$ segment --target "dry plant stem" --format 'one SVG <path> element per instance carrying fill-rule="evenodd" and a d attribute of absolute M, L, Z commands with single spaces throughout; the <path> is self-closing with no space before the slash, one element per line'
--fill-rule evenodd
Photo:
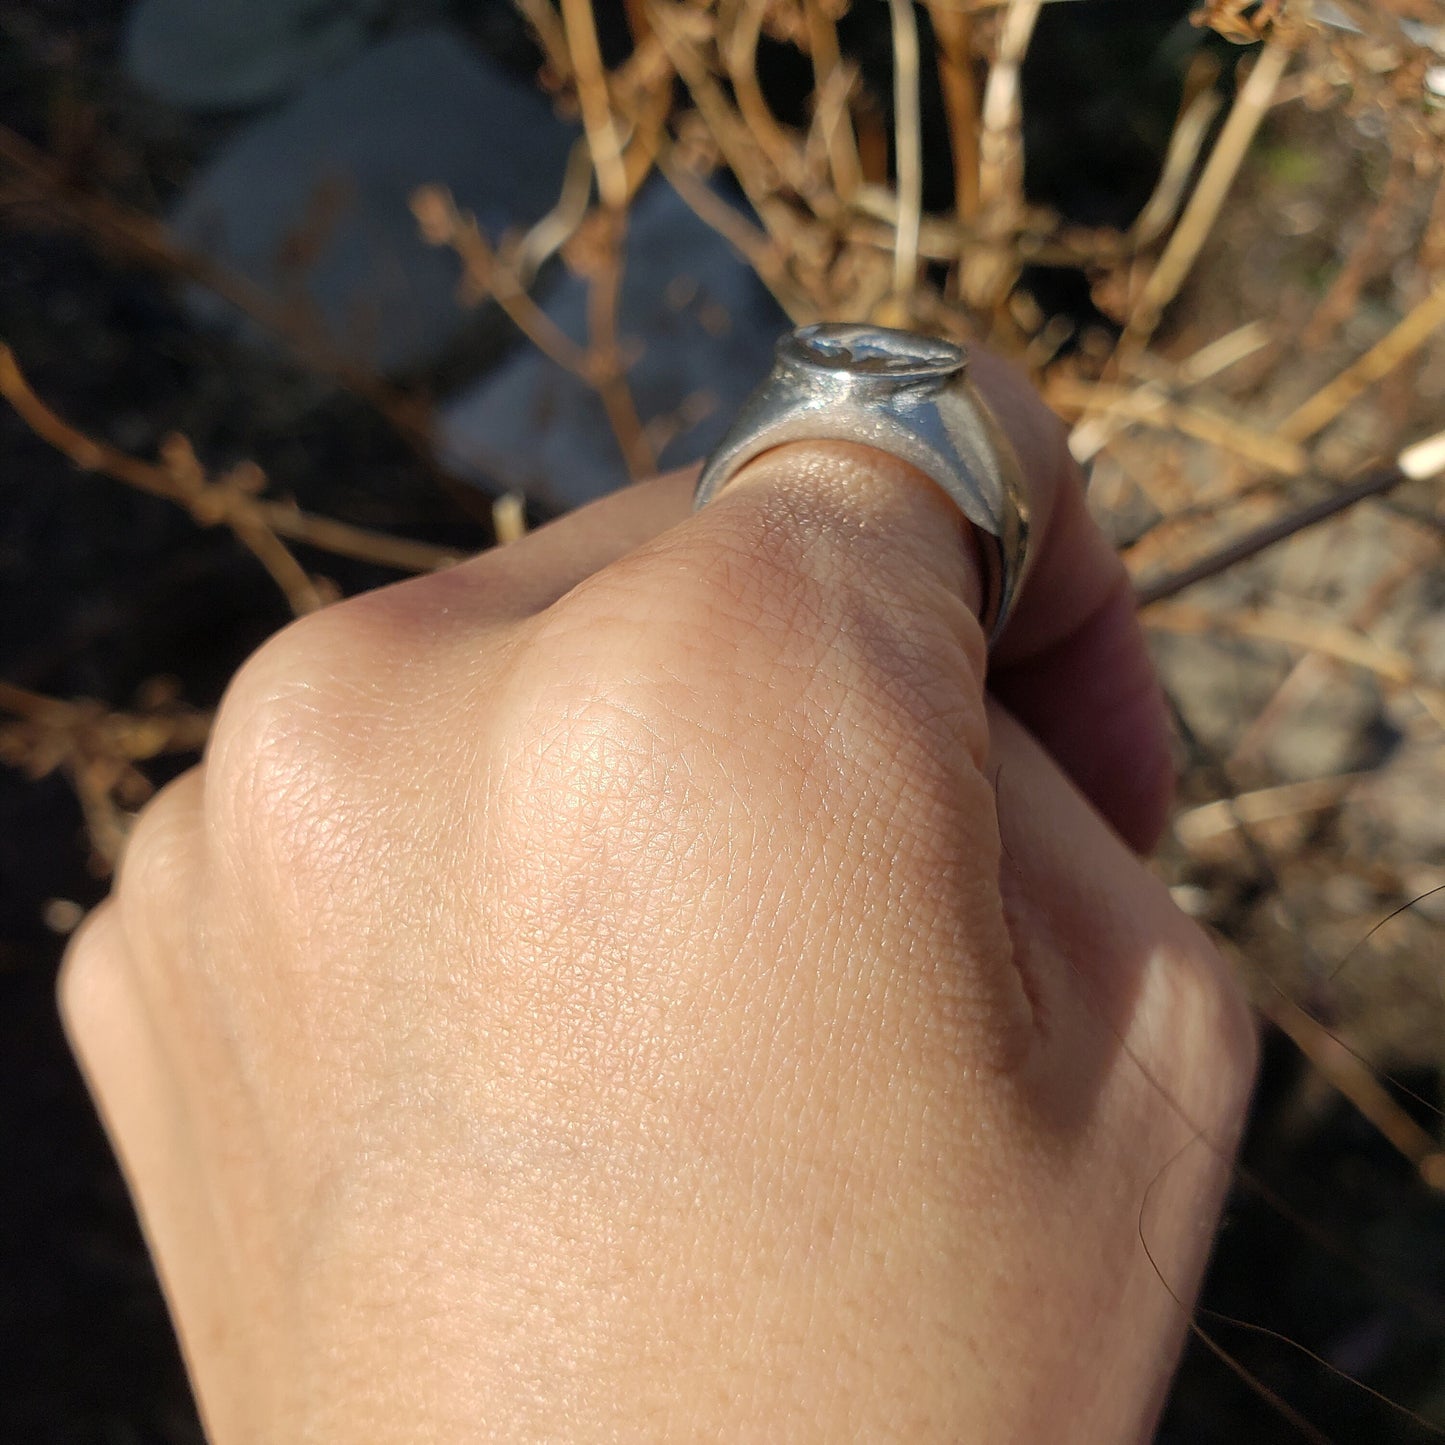
<path fill-rule="evenodd" d="M 458 211 L 449 193 L 437 186 L 423 186 L 411 195 L 411 208 L 428 244 L 450 246 L 463 264 L 466 280 L 465 299 L 473 305 L 490 296 L 530 342 L 559 366 L 590 382 L 588 352 L 563 331 L 529 295 L 515 268 L 502 260 L 471 215 Z"/>
<path fill-rule="evenodd" d="M 1298 476 L 1305 470 L 1306 456 L 1301 447 L 1199 406 L 1170 400 L 1152 387 L 1128 388 L 1061 378 L 1047 386 L 1046 395 L 1051 404 L 1067 414 L 1105 412 L 1109 418 L 1145 424 L 1152 427 L 1182 433 L 1217 446 L 1249 462 L 1288 476 Z"/>
<path fill-rule="evenodd" d="M 1369 1068 L 1344 1043 L 1283 994 L 1275 994 L 1259 1004 L 1261 1011 L 1295 1043 L 1308 1060 L 1418 1171 L 1427 1184 L 1441 1189 L 1445 1160 L 1435 1139 L 1404 1112 Z"/>
<path fill-rule="evenodd" d="M 771 237 L 789 254 L 800 230 L 789 206 L 776 194 L 776 184 L 765 156 L 674 15 L 674 7 L 650 2 L 650 14 L 654 27 L 719 152 Z"/>
<path fill-rule="evenodd" d="M 683 166 L 669 148 L 659 154 L 658 167 L 677 193 L 701 220 L 723 238 L 753 269 L 767 286 L 795 326 L 817 319 L 817 310 L 799 291 L 789 274 L 783 252 L 771 238 L 753 226 L 749 220 Z"/>
<path fill-rule="evenodd" d="M 623 69 L 623 80 L 642 89 L 642 100 L 634 103 L 630 113 L 631 133 L 625 145 L 624 162 L 629 200 L 635 196 L 654 169 L 658 156 L 666 141 L 667 122 L 672 110 L 675 73 L 660 40 L 649 30 Z M 647 78 L 634 81 L 633 75 Z"/>
<path fill-rule="evenodd" d="M 610 210 L 618 211 L 627 204 L 628 192 L 621 148 L 601 57 L 591 0 L 561 0 L 564 33 L 573 68 L 584 125 L 603 204 Z"/>
<path fill-rule="evenodd" d="M 1192 850 L 1217 837 L 1224 836 L 1246 826 L 1255 826 L 1341 805 L 1352 784 L 1365 775 L 1356 773 L 1316 778 L 1259 789 L 1198 805 L 1176 816 L 1172 825 L 1175 835 L 1184 846 Z"/>
<path fill-rule="evenodd" d="M 604 254 L 588 285 L 589 370 L 632 480 L 640 480 L 656 473 L 656 461 L 627 381 L 620 348 L 617 325 L 624 260 L 626 210 L 608 208 L 602 213 L 605 227 Z"/>
<path fill-rule="evenodd" d="M 77 192 L 43 154 L 7 128 L 0 126 L 0 157 L 16 174 L 29 198 L 45 216 L 74 229 L 100 247 L 165 276 L 183 278 L 209 290 L 288 345 L 301 362 L 370 402 L 419 457 L 435 467 L 425 405 L 395 388 L 336 349 L 300 308 L 281 302 L 248 279 L 177 245 L 161 222 L 105 198 Z"/>
<path fill-rule="evenodd" d="M 979 192 L 981 213 L 987 220 L 993 212 L 1002 211 L 1010 223 L 1022 212 L 1023 152 L 1021 126 L 1020 69 L 1041 9 L 1042 0 L 1009 0 L 1002 23 L 997 54 L 991 66 L 985 89 L 981 120 Z"/>
<path fill-rule="evenodd" d="M 1219 374 L 1268 345 L 1272 338 L 1271 330 L 1264 322 L 1254 319 L 1204 345 L 1177 364 L 1173 375 L 1178 384 L 1185 387 L 1197 385 Z"/>
<path fill-rule="evenodd" d="M 508 545 L 522 539 L 527 533 L 525 500 L 519 492 L 507 492 L 493 502 L 493 523 L 498 545 Z"/>
<path fill-rule="evenodd" d="M 1364 232 L 1300 334 L 1298 345 L 1303 352 L 1318 348 L 1344 319 L 1354 312 L 1358 304 L 1360 291 L 1376 262 L 1392 223 L 1409 191 L 1408 183 L 1413 169 L 1407 156 L 1398 155 L 1393 160 L 1380 200 L 1372 212 Z"/>
<path fill-rule="evenodd" d="M 941 92 L 948 122 L 954 182 L 955 212 L 961 222 L 970 226 L 976 221 L 979 210 L 979 175 L 978 98 L 973 69 L 972 37 L 973 23 L 971 17 L 938 0 L 924 0 L 937 42 L 937 59 Z"/>
<path fill-rule="evenodd" d="M 1232 768 L 1257 760 L 1268 736 L 1282 715 L 1301 697 L 1311 695 L 1329 678 L 1333 669 L 1331 661 L 1314 652 L 1297 661 L 1236 742 L 1226 764 Z M 1408 539 L 1402 543 L 1392 565 L 1371 586 L 1362 602 L 1349 616 L 1347 626 L 1365 635 L 1389 604 L 1401 585 L 1408 580 L 1436 549 L 1433 539 L 1424 538 L 1411 530 Z M 1407 525 L 1396 521 L 1397 528 Z"/>
<path fill-rule="evenodd" d="M 226 522 L 253 551 L 267 537 L 283 537 L 336 554 L 409 572 L 434 570 L 460 560 L 453 551 L 373 532 L 334 520 L 307 514 L 284 502 L 254 496 L 236 486 L 203 479 L 201 488 L 179 486 L 175 472 L 161 464 L 141 461 L 84 435 L 44 404 L 29 385 L 9 348 L 0 342 L 0 391 L 33 432 L 87 471 L 95 471 L 186 508 L 202 526 Z M 281 548 L 296 573 L 286 570 L 286 590 L 294 609 L 310 610 L 324 601 L 294 560 Z M 262 561 L 280 566 L 273 553 Z M 298 572 L 304 587 L 295 581 Z"/>
<path fill-rule="evenodd" d="M 1177 294 L 1193 266 L 1234 181 L 1247 150 L 1287 68 L 1292 51 L 1282 40 L 1265 44 L 1234 103 L 1197 184 L 1165 249 L 1134 305 L 1111 366 L 1113 373 L 1123 369 L 1147 344 L 1159 324 L 1165 306 Z"/>
<path fill-rule="evenodd" d="M 767 104 L 759 85 L 756 62 L 757 48 L 768 0 L 741 0 L 736 20 L 725 39 L 720 36 L 719 44 L 742 119 L 758 145 L 783 180 L 801 195 L 813 192 L 805 176 L 798 147 L 785 133 Z M 815 198 L 820 202 L 824 200 L 821 194 Z"/>
<path fill-rule="evenodd" d="M 1212 88 L 1204 88 L 1192 97 L 1182 109 L 1170 137 L 1163 166 L 1154 190 L 1127 235 L 1131 248 L 1141 251 L 1161 236 L 1175 218 L 1193 172 L 1204 140 L 1222 104 L 1222 100 Z"/>
<path fill-rule="evenodd" d="M 1370 672 L 1383 681 L 1409 691 L 1439 727 L 1445 728 L 1445 691 L 1423 682 L 1408 657 L 1378 646 L 1343 625 L 1274 608 L 1245 609 L 1229 612 L 1175 602 L 1152 607 L 1143 620 L 1146 627 L 1194 635 L 1222 633 L 1262 640 L 1324 654 Z"/>
<path fill-rule="evenodd" d="M 1001 24 L 997 52 L 990 67 L 983 98 L 979 144 L 978 223 L 987 243 L 964 255 L 959 282 L 964 300 L 977 308 L 995 310 L 1011 289 L 1020 262 L 1012 242 L 1024 219 L 1022 116 L 1019 73 L 1043 0 L 1009 0 Z"/>
<path fill-rule="evenodd" d="M 546 261 L 556 254 L 577 231 L 585 217 L 590 204 L 593 169 L 590 153 L 585 140 L 579 140 L 570 151 L 558 200 L 551 209 L 530 228 L 516 248 L 516 276 L 521 286 L 534 277 Z"/>
<path fill-rule="evenodd" d="M 573 79 L 571 58 L 562 22 L 550 0 L 512 0 L 513 5 L 531 28 L 555 80 L 564 85 Z"/>
<path fill-rule="evenodd" d="M 131 819 L 121 800 L 134 806 L 148 798 L 153 786 L 135 764 L 163 755 L 196 752 L 203 747 L 210 730 L 211 716 L 179 706 L 145 714 L 110 712 L 94 701 L 61 701 L 0 681 L 0 708 L 17 720 L 0 726 L 0 758 L 37 778 L 59 770 L 67 776 L 80 803 L 91 844 L 106 864 L 114 865 L 122 851 Z"/>
<path fill-rule="evenodd" d="M 1277 429 L 1281 436 L 1296 441 L 1303 441 L 1315 435 L 1334 420 L 1344 409 L 1370 386 L 1415 353 L 1445 321 L 1445 283 L 1440 283 L 1409 312 L 1384 338 L 1284 419 Z"/>
<path fill-rule="evenodd" d="M 164 754 L 192 752 L 203 746 L 209 734 L 212 718 L 211 714 L 184 707 L 149 713 L 110 712 L 99 709 L 98 705 L 62 700 L 0 680 L 0 709 L 49 729 L 85 727 L 95 731 L 105 739 L 108 750 L 130 762 L 145 761 Z"/>
<path fill-rule="evenodd" d="M 201 526 L 224 523 L 267 569 L 297 616 L 324 607 L 325 599 L 271 527 L 256 499 L 234 483 L 237 477 L 214 481 L 184 473 L 160 464 L 145 463 L 97 442 L 72 428 L 42 403 L 27 383 L 9 347 L 0 342 L 0 391 L 35 433 L 70 457 L 81 469 L 100 472 L 185 507 Z"/>
<path fill-rule="evenodd" d="M 922 175 L 918 29 L 913 0 L 889 0 L 893 51 L 893 100 L 895 115 L 895 145 L 898 198 L 898 217 L 894 255 L 893 286 L 895 298 L 907 298 L 913 293 L 917 278 L 919 235 L 922 211 Z"/>
<path fill-rule="evenodd" d="M 1337 489 L 1330 495 L 1260 527 L 1183 569 L 1135 587 L 1139 608 L 1145 608 L 1172 597 L 1194 584 L 1215 576 L 1295 534 L 1321 522 L 1368 498 L 1385 495 L 1406 480 L 1406 474 L 1398 467 L 1386 467 L 1370 474 L 1358 482 Z"/>
<path fill-rule="evenodd" d="M 814 91 L 821 114 L 824 100 L 839 89 L 843 102 L 839 105 L 836 119 L 826 124 L 824 135 L 835 193 L 844 204 L 850 203 L 855 192 L 862 182 L 862 171 L 851 117 L 845 101 L 852 82 L 845 72 L 835 24 L 824 11 L 821 0 L 804 0 L 804 10 L 815 82 Z"/>
<path fill-rule="evenodd" d="M 863 185 L 862 171 L 849 107 L 856 83 L 856 73 L 841 64 L 816 85 L 813 95 L 813 116 L 805 150 L 809 156 L 817 149 L 824 153 L 833 193 L 844 205 L 851 206 Z"/>
<path fill-rule="evenodd" d="M 652 474 L 656 465 L 626 380 L 617 331 L 627 207 L 631 192 L 601 56 L 591 0 L 562 0 L 563 30 L 573 66 L 586 135 L 602 203 L 602 257 L 588 282 L 588 343 L 584 372 L 599 394 L 630 474 L 636 479 Z"/>

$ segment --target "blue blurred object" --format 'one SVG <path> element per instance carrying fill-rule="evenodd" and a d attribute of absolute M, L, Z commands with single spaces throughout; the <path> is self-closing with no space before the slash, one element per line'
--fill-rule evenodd
<path fill-rule="evenodd" d="M 790 323 L 747 264 L 664 181 L 654 180 L 631 207 L 619 311 L 619 334 L 624 356 L 637 355 L 626 375 L 641 418 L 655 440 L 659 466 L 665 470 L 698 459 L 717 444 L 744 399 L 769 368 L 774 340 Z M 627 471 L 600 397 L 587 383 L 528 346 L 511 354 L 499 368 L 442 407 L 438 420 L 438 446 L 445 462 L 459 470 L 502 482 L 553 509 L 580 505 L 628 481 Z M 548 315 L 580 344 L 586 344 L 588 281 L 568 272 L 544 302 Z"/>
<path fill-rule="evenodd" d="M 575 129 L 556 117 L 546 97 L 482 58 L 449 30 L 436 27 L 402 32 L 378 43 L 347 65 L 312 80 L 291 102 L 240 130 L 197 176 L 172 217 L 178 240 L 241 272 L 321 325 L 329 342 L 358 364 L 388 372 L 422 367 L 437 357 L 469 321 L 455 299 L 460 267 L 454 254 L 423 243 L 407 200 L 417 186 L 435 182 L 447 188 L 494 239 L 508 226 L 527 226 L 556 202 Z M 213 294 L 196 292 L 189 299 L 194 312 L 210 322 L 236 324 L 239 317 Z"/>

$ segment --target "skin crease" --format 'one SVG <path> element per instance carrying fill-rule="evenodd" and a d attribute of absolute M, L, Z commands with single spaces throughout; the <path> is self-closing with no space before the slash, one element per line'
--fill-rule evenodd
<path fill-rule="evenodd" d="M 213 1442 L 698 1440 L 1143 1441 L 1151 1436 L 1184 1329 L 1182 1309 L 1202 1271 L 1253 1073 L 1254 1033 L 1218 955 L 1135 858 L 1157 837 L 1169 802 L 1168 734 L 1121 568 L 1090 521 L 1059 429 L 1020 380 L 984 355 L 975 372 L 1033 481 L 1037 554 L 1017 615 L 986 661 L 973 550 L 957 511 L 931 483 L 890 457 L 833 443 L 777 449 L 693 517 L 687 477 L 636 486 L 474 562 L 330 607 L 271 640 L 232 682 L 203 765 L 167 788 L 139 818 L 112 897 L 71 946 L 60 990 L 67 1028 L 138 1202 Z"/>

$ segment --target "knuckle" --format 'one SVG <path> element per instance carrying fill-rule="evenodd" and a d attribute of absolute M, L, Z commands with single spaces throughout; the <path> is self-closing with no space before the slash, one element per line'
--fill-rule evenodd
<path fill-rule="evenodd" d="M 126 947 L 124 934 L 115 903 L 109 900 L 91 911 L 71 939 L 62 960 L 56 982 L 56 998 L 61 1019 L 73 1049 L 82 1054 L 95 1030 L 104 1026 L 109 1010 L 108 1001 L 116 984 L 117 976 L 125 969 Z"/>
<path fill-rule="evenodd" d="M 265 643 L 234 676 L 217 715 L 205 763 L 207 813 L 218 836 L 237 846 L 290 862 L 304 859 L 320 842 L 348 775 L 369 749 L 376 711 L 383 698 L 390 670 L 375 656 L 374 629 L 366 612 L 339 605 L 297 620 Z"/>
<path fill-rule="evenodd" d="M 193 767 L 170 782 L 148 802 L 133 821 L 118 867 L 114 891 L 123 909 L 165 910 L 174 906 L 194 868 L 202 835 L 201 818 L 203 784 L 201 770 Z"/>
<path fill-rule="evenodd" d="M 672 671 L 736 708 L 739 686 L 834 716 L 840 701 L 852 717 L 884 732 L 884 746 L 902 728 L 956 748 L 960 736 L 982 748 L 980 634 L 965 600 L 873 536 L 849 527 L 806 486 L 782 485 L 733 508 L 723 507 L 605 570 L 568 596 L 563 605 L 591 620 L 612 619 L 621 655 Z"/>
<path fill-rule="evenodd" d="M 1160 1003 L 1155 1052 L 1167 1063 L 1183 1099 L 1199 1124 L 1233 1135 L 1242 1123 L 1257 1066 L 1258 1038 L 1254 1017 L 1241 987 L 1221 952 L 1202 931 L 1190 924 L 1188 937 L 1171 951 L 1159 981 Z"/>

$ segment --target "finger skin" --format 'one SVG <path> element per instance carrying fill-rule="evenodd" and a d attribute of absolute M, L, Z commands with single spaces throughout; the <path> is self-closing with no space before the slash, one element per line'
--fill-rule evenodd
<path fill-rule="evenodd" d="M 1024 472 L 1032 508 L 1031 569 L 1015 611 L 989 662 L 988 686 L 1037 737 L 1133 850 L 1146 853 L 1156 843 L 1166 822 L 1173 791 L 1172 727 L 1137 618 L 1128 574 L 1086 508 L 1082 475 L 1068 450 L 1064 429 L 1020 372 L 977 347 L 970 352 L 971 376 L 1014 445 Z M 493 617 L 522 617 L 550 604 L 595 571 L 690 517 L 695 472 L 691 470 L 623 489 L 563 518 L 509 547 L 492 552 L 445 574 L 461 605 Z M 805 460 L 817 448 L 794 443 L 780 452 Z M 435 593 L 434 578 L 410 583 L 427 599 Z"/>
<path fill-rule="evenodd" d="M 698 514 L 678 481 L 636 490 L 478 562 L 324 610 L 285 630 L 242 670 L 223 703 L 203 769 L 140 826 L 120 880 L 120 930 L 90 930 L 69 994 L 71 1030 L 131 1172 L 216 1441 L 461 1439 L 1145 1439 L 1180 1335 L 1177 1305 L 1200 1271 L 1250 1068 L 1230 985 L 1206 944 L 1024 729 L 987 696 L 974 550 L 959 512 L 928 479 L 890 456 L 832 443 L 768 453 Z M 1006 379 L 989 385 L 1038 485 L 1040 568 L 997 661 L 999 674 L 1056 676 L 1069 639 L 1132 634 L 1106 605 L 1116 572 L 1037 416 Z M 137 980 L 124 1028 L 97 983 L 111 967 Z"/>

